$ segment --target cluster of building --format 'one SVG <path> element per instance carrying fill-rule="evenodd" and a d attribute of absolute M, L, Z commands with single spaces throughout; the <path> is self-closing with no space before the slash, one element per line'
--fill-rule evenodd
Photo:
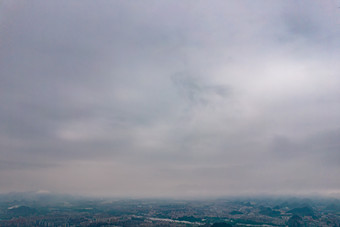
<path fill-rule="evenodd" d="M 252 199 L 221 199 L 219 200 L 189 201 L 169 200 L 117 200 L 113 201 L 97 200 L 86 201 L 82 200 L 68 201 L 64 203 L 60 202 L 56 204 L 36 201 L 13 201 L 0 204 L 0 226 L 62 226 L 66 227 L 77 226 L 189 226 L 213 226 L 215 222 L 227 226 L 336 226 L 340 227 L 340 204 L 339 200 L 330 200 L 321 201 L 304 200 Z"/>

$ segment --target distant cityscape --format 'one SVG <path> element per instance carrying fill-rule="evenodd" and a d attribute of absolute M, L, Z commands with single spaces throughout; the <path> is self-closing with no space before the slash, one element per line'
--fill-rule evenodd
<path fill-rule="evenodd" d="M 0 226 L 63 226 L 67 227 L 76 226 L 197 226 L 315 226 L 331 226 L 336 227 L 340 226 L 340 199 L 333 198 L 269 197 L 240 197 L 213 199 L 191 200 L 161 199 L 99 199 L 61 195 L 30 193 L 11 193 L 0 195 Z"/>

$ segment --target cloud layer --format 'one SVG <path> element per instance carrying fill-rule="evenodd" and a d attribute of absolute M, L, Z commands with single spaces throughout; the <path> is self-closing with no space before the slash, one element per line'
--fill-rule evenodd
<path fill-rule="evenodd" d="M 63 193 L 120 196 L 217 196 L 241 194 L 297 194 L 316 193 L 327 194 L 340 192 L 340 116 L 340 12 L 336 1 L 246 1 L 108 1 L 33 1 L 25 2 L 1 1 L 0 13 L 0 192 L 34 190 L 47 190 Z"/>

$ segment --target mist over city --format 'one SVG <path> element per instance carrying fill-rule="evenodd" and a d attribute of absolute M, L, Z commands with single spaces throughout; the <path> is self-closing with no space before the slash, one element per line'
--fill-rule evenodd
<path fill-rule="evenodd" d="M 295 221 L 307 223 L 303 216 L 320 217 L 330 203 L 337 213 L 340 194 L 340 2 L 335 0 L 270 0 L 154 1 L 63 0 L 53 1 L 34 0 L 20 1 L 2 0 L 0 4 L 0 193 L 5 211 L 0 214 L 0 220 L 20 217 L 7 212 L 22 205 L 33 209 L 32 198 L 48 197 L 52 201 L 70 196 L 98 199 L 96 209 L 110 213 L 108 208 L 98 208 L 103 199 L 174 199 L 178 202 L 212 199 L 216 202 L 210 207 L 223 207 L 219 198 L 229 198 L 227 214 L 250 216 L 252 206 L 258 214 L 269 212 L 274 217 L 290 213 L 283 221 L 262 222 L 286 226 L 293 214 L 300 215 Z M 202 211 L 194 220 L 179 220 L 184 222 L 170 222 L 175 226 L 189 223 L 203 223 L 208 211 Z M 148 204 L 148 218 L 161 218 L 175 220 L 175 216 L 151 216 L 163 209 L 152 210 Z M 111 222 L 112 226 L 134 226 L 142 223 Z M 288 205 L 292 197 L 303 200 L 299 206 Z M 40 207 L 23 213 L 41 214 Z M 219 213 L 219 222 L 232 219 Z M 305 208 L 304 215 L 288 211 Z M 18 198 L 24 199 L 25 203 L 17 205 Z M 148 203 L 134 202 L 132 207 Z M 317 204 L 316 198 L 328 200 Z M 272 202 L 258 200 L 270 197 Z M 197 205 L 185 204 L 192 210 Z M 304 203 L 307 197 L 314 203 Z M 315 226 L 324 226 L 320 220 Z M 290 200 L 277 202 L 278 198 Z M 270 206 L 271 211 L 262 211 Z"/>

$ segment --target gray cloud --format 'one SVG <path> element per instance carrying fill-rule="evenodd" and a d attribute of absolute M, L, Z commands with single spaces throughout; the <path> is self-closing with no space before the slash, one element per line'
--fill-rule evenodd
<path fill-rule="evenodd" d="M 127 196 L 213 196 L 236 194 L 339 193 L 339 149 L 340 107 L 339 46 L 337 42 L 340 32 L 338 24 L 340 17 L 337 4 L 333 1 L 217 1 L 157 2 L 107 1 L 93 2 L 59 1 L 49 2 L 34 0 L 27 2 L 3 1 L 0 6 L 0 180 L 0 192 L 24 190 L 46 190 L 58 192 L 98 195 Z"/>
<path fill-rule="evenodd" d="M 216 96 L 220 98 L 225 98 L 230 92 L 230 88 L 229 90 L 227 86 L 215 85 L 203 85 L 193 77 L 188 76 L 183 73 L 177 73 L 173 75 L 172 74 L 171 78 L 181 97 L 182 97 L 192 103 L 197 104 L 207 104 L 213 100 L 210 99 L 213 99 L 215 95 Z"/>

